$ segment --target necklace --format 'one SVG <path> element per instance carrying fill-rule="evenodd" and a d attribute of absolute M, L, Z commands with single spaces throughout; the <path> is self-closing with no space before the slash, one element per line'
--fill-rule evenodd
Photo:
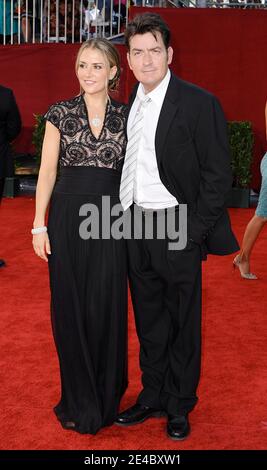
<path fill-rule="evenodd" d="M 97 128 L 101 126 L 102 122 L 102 120 L 97 113 L 91 120 L 92 125 Z M 89 109 L 89 107 L 87 103 L 85 96 L 84 98 L 85 102 L 88 109 Z"/>
<path fill-rule="evenodd" d="M 92 123 L 94 127 L 98 127 L 100 126 L 102 121 L 101 120 L 98 116 L 97 114 L 92 120 Z"/>

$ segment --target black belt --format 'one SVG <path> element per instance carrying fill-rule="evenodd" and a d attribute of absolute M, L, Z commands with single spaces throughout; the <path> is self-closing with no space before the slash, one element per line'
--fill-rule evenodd
<path fill-rule="evenodd" d="M 135 205 L 142 213 L 144 215 L 150 215 L 152 212 L 154 217 L 156 215 L 163 213 L 162 214 L 166 215 L 168 210 L 175 210 L 175 212 L 179 211 L 179 205 L 172 206 L 172 207 L 157 209 L 153 209 L 143 208 L 143 207 L 138 205 L 135 203 L 133 203 L 132 208 L 133 210 Z"/>

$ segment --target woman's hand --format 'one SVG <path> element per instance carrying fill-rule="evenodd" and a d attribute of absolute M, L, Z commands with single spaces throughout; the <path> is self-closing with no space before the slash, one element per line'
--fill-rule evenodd
<path fill-rule="evenodd" d="M 34 250 L 37 256 L 38 256 L 47 262 L 48 262 L 47 254 L 51 254 L 51 251 L 49 239 L 47 232 L 43 233 L 33 235 L 33 239 L 32 242 Z"/>

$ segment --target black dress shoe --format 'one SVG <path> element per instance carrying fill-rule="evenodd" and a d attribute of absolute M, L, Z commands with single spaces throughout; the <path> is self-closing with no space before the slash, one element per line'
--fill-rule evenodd
<path fill-rule="evenodd" d="M 183 440 L 189 435 L 190 431 L 190 426 L 188 418 L 188 416 L 181 416 L 170 415 L 168 416 L 167 431 L 167 436 L 174 440 Z"/>
<path fill-rule="evenodd" d="M 123 412 L 119 414 L 115 421 L 115 424 L 123 426 L 129 426 L 141 423 L 147 419 L 151 417 L 158 417 L 166 415 L 162 410 L 160 410 L 143 405 L 139 404 L 135 404 L 135 405 L 129 408 Z"/>
<path fill-rule="evenodd" d="M 6 266 L 6 264 L 4 260 L 0 259 L 0 268 Z"/>

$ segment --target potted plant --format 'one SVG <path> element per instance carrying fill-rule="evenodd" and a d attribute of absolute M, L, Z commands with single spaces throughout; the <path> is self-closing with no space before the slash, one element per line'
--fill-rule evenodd
<path fill-rule="evenodd" d="M 35 148 L 34 161 L 32 155 L 28 154 L 23 154 L 16 153 L 13 149 L 14 159 L 15 175 L 12 177 L 6 177 L 5 181 L 4 194 L 5 197 L 13 197 L 19 194 L 20 186 L 20 178 L 26 176 L 27 178 L 36 179 L 36 175 L 38 175 L 41 158 L 42 147 L 45 129 L 45 120 L 43 116 L 39 114 L 35 114 L 35 123 L 33 132 L 32 137 L 32 142 Z"/>
<path fill-rule="evenodd" d="M 35 157 L 38 168 L 40 165 L 41 159 L 41 155 L 43 142 L 45 130 L 45 119 L 42 114 L 41 116 L 40 114 L 35 114 L 34 116 L 36 120 L 35 124 L 32 138 L 32 142 L 35 148 Z"/>
<path fill-rule="evenodd" d="M 253 142 L 254 142 L 251 122 L 245 121 L 237 122 L 239 121 L 228 122 L 228 127 L 231 157 L 231 164 L 233 175 L 233 186 L 228 203 L 228 207 L 240 207 L 245 208 L 249 207 L 250 190 L 249 186 L 252 176 L 251 169 L 253 150 Z"/>
<path fill-rule="evenodd" d="M 35 158 L 38 169 L 37 174 L 38 174 L 41 161 L 42 148 L 44 139 L 45 131 L 46 120 L 43 115 L 38 114 L 34 114 L 35 120 L 36 120 L 32 137 L 32 142 L 35 148 Z M 58 161 L 57 175 L 60 175 L 60 170 L 59 163 Z"/>

